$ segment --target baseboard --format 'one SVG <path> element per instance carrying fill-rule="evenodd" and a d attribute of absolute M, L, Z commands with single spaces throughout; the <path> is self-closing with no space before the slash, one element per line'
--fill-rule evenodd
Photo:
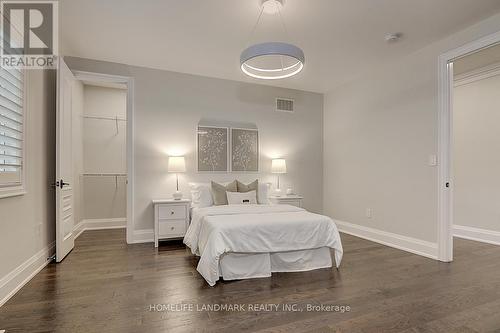
<path fill-rule="evenodd" d="M 434 243 L 422 240 L 380 230 L 350 223 L 342 221 L 334 220 L 338 227 L 339 231 L 361 238 L 401 250 L 433 259 L 437 260 L 438 256 L 438 248 L 437 243 Z"/>
<path fill-rule="evenodd" d="M 145 229 L 141 230 L 134 230 L 133 233 L 133 242 L 131 242 L 131 244 L 144 243 L 154 242 L 154 230 L 152 229 Z"/>
<path fill-rule="evenodd" d="M 28 282 L 50 262 L 52 261 L 48 259 L 55 254 L 55 241 L 38 252 L 1 279 L 0 280 L 0 307 L 4 304 L 20 289 Z"/>
<path fill-rule="evenodd" d="M 108 219 L 86 219 L 79 222 L 74 228 L 75 239 L 83 232 L 87 230 L 96 230 L 111 229 L 126 228 L 127 224 L 126 218 L 112 218 Z"/>
<path fill-rule="evenodd" d="M 454 225 L 453 228 L 453 236 L 456 237 L 476 241 L 482 242 L 495 245 L 500 245 L 500 232 L 484 229 L 466 226 Z"/>

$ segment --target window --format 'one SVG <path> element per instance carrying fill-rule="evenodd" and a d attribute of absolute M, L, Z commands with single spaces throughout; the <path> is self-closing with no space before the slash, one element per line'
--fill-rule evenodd
<path fill-rule="evenodd" d="M 24 74 L 22 70 L 0 68 L 0 197 L 14 195 L 22 194 L 24 190 L 24 178 L 23 165 L 24 147 L 23 143 L 24 135 Z"/>

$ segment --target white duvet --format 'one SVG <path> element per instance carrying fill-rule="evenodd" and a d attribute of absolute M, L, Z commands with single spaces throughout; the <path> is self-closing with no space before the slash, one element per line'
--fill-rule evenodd
<path fill-rule="evenodd" d="M 335 261 L 338 268 L 342 258 L 343 251 L 339 233 L 335 224 L 329 217 L 308 212 L 302 208 L 286 205 L 227 205 L 193 209 L 191 222 L 183 242 L 191 249 L 192 253 L 201 256 L 197 270 L 212 287 L 219 278 L 219 260 L 222 254 L 231 252 L 244 253 L 267 253 L 314 249 L 322 247 L 328 247 L 335 250 Z"/>

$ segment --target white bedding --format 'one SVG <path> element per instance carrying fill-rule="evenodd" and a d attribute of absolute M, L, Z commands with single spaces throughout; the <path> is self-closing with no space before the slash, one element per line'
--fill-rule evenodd
<path fill-rule="evenodd" d="M 266 253 L 296 251 L 328 247 L 335 250 L 335 261 L 338 268 L 342 258 L 343 251 L 339 234 L 335 223 L 328 217 L 308 212 L 302 208 L 286 205 L 229 205 L 193 209 L 191 222 L 183 242 L 190 247 L 192 253 L 201 256 L 197 270 L 212 287 L 219 278 L 219 259 L 225 253 Z"/>
<path fill-rule="evenodd" d="M 219 262 L 220 276 L 225 280 L 236 280 L 254 278 L 270 277 L 273 272 L 301 272 L 325 268 L 332 268 L 332 263 L 331 250 L 327 247 L 320 247 L 322 248 L 314 249 L 283 252 L 261 253 L 226 253 L 221 256 Z"/>

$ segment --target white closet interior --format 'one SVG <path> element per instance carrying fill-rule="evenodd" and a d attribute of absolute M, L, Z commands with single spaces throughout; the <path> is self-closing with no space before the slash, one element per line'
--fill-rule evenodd
<path fill-rule="evenodd" d="M 75 180 L 77 180 L 77 188 L 75 192 L 75 213 L 79 221 L 92 226 L 106 227 L 106 222 L 116 226 L 117 221 L 123 221 L 123 226 L 126 225 L 127 164 L 126 151 L 126 114 L 127 92 L 124 86 L 116 85 L 105 86 L 84 82 L 77 82 L 74 91 L 75 104 L 73 115 L 74 159 Z"/>

